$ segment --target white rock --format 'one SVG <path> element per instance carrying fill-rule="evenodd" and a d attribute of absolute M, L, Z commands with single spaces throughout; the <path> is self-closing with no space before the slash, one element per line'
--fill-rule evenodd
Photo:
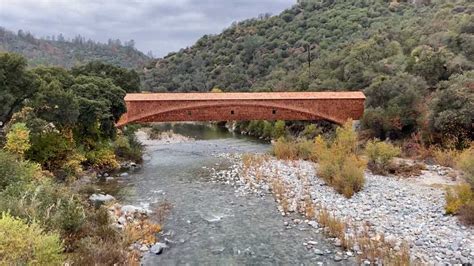
<path fill-rule="evenodd" d="M 92 194 L 89 198 L 90 201 L 97 202 L 107 202 L 115 200 L 116 199 L 112 196 L 107 194 L 108 195 L 100 194 Z"/>

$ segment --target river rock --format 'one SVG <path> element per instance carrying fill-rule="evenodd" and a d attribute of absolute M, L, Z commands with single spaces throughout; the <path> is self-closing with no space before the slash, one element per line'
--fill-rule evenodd
<path fill-rule="evenodd" d="M 322 250 L 318 249 L 314 249 L 314 253 L 317 255 L 321 256 L 325 254 L 324 253 Z"/>
<path fill-rule="evenodd" d="M 150 248 L 150 252 L 154 254 L 158 255 L 162 253 L 164 249 L 168 248 L 168 246 L 164 243 L 159 242 L 155 244 Z"/>
<path fill-rule="evenodd" d="M 92 194 L 89 198 L 90 201 L 99 203 L 103 203 L 113 201 L 116 199 L 112 196 L 107 194 L 108 195 L 100 194 Z"/>
<path fill-rule="evenodd" d="M 132 215 L 137 213 L 142 214 L 148 214 L 152 211 L 150 211 L 146 209 L 141 207 L 137 207 L 132 205 L 125 205 L 121 207 L 121 211 L 125 214 L 128 215 Z"/>

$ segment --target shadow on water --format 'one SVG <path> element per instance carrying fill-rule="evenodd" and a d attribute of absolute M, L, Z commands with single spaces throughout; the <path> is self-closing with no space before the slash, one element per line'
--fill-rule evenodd
<path fill-rule="evenodd" d="M 271 145 L 240 136 L 236 136 L 221 128 L 204 124 L 163 124 L 163 131 L 171 130 L 195 139 L 189 142 L 159 145 L 147 150 L 149 157 L 140 171 L 122 179 L 128 192 L 123 198 L 124 203 L 153 208 L 158 204 L 167 201 L 174 206 L 163 226 L 164 230 L 160 237 L 160 241 L 169 241 L 171 247 L 160 255 L 146 254 L 142 261 L 143 265 L 232 265 L 249 264 L 253 265 L 298 264 L 335 263 L 328 255 L 321 256 L 303 246 L 303 242 L 311 239 L 319 243 L 317 249 L 334 252 L 333 248 L 322 236 L 303 224 L 289 230 L 283 225 L 289 218 L 281 216 L 276 208 L 276 204 L 271 196 L 261 197 L 250 195 L 242 197 L 235 194 L 235 188 L 228 184 L 215 183 L 210 180 L 211 169 L 227 169 L 230 164 L 229 160 L 219 155 L 225 153 L 263 153 L 269 151 Z"/>

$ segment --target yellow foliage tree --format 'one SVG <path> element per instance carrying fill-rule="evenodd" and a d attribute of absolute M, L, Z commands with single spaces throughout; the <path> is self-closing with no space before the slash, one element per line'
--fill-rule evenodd
<path fill-rule="evenodd" d="M 15 123 L 10 129 L 6 136 L 6 142 L 5 149 L 8 151 L 21 157 L 23 157 L 24 153 L 31 147 L 29 136 L 30 132 L 25 123 Z"/>

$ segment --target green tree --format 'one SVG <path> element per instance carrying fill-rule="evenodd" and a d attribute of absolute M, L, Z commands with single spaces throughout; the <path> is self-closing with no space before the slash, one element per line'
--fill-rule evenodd
<path fill-rule="evenodd" d="M 98 61 L 93 61 L 81 66 L 75 67 L 71 70 L 71 73 L 76 76 L 82 75 L 91 76 L 96 76 L 104 79 L 108 78 L 112 79 L 113 83 L 124 90 L 129 93 L 134 92 L 140 92 L 141 89 L 140 78 L 138 74 L 135 70 L 129 70 L 125 68 L 120 67 Z"/>
<path fill-rule="evenodd" d="M 378 76 L 365 91 L 367 96 L 366 105 L 367 109 L 362 120 L 363 127 L 371 131 L 373 136 L 382 139 L 389 137 L 393 139 L 408 135 L 415 131 L 419 128 L 419 121 L 421 114 L 419 106 L 424 97 L 427 93 L 425 82 L 419 78 L 408 74 L 403 73 L 395 76 Z"/>
<path fill-rule="evenodd" d="M 435 93 L 431 108 L 429 119 L 429 124 L 432 131 L 438 138 L 441 141 L 453 142 L 461 147 L 470 145 L 470 141 L 474 139 L 474 92 L 472 87 L 474 83 L 474 70 L 464 74 L 451 77 L 449 81 L 444 82 L 439 90 Z"/>
<path fill-rule="evenodd" d="M 5 125 L 10 120 L 13 115 L 13 113 L 21 109 L 26 99 L 31 98 L 38 89 L 38 85 L 39 85 L 35 76 L 31 71 L 27 70 L 27 62 L 22 56 L 12 53 L 0 53 L 0 121 Z"/>

